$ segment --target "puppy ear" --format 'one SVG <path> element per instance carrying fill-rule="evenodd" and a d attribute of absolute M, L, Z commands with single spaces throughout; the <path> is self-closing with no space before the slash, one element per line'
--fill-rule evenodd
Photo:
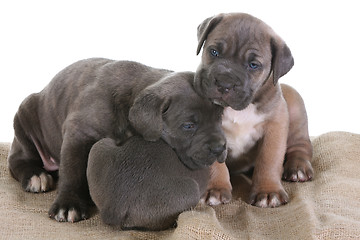
<path fill-rule="evenodd" d="M 196 54 L 198 55 L 208 35 L 222 19 L 224 17 L 221 15 L 216 15 L 218 16 L 211 17 L 206 19 L 198 26 L 197 31 L 198 45 Z"/>
<path fill-rule="evenodd" d="M 281 77 L 291 70 L 290 69 L 294 66 L 294 60 L 290 50 L 283 40 L 277 37 L 278 38 L 272 38 L 271 41 L 272 60 L 273 80 L 273 84 L 276 85 L 280 77 Z"/>
<path fill-rule="evenodd" d="M 161 97 L 153 91 L 144 90 L 135 100 L 129 112 L 129 120 L 131 124 L 135 129 L 139 133 L 143 136 L 145 140 L 150 141 L 154 141 L 158 140 L 161 136 L 162 131 L 163 127 L 163 120 L 162 115 L 168 106 L 170 101 L 166 97 Z"/>

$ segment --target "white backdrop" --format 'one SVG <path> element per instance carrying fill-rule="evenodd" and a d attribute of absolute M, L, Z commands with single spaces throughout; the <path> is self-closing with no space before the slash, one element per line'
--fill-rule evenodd
<path fill-rule="evenodd" d="M 359 107 L 360 99 L 359 82 L 360 78 L 358 74 L 360 50 L 360 10 L 358 1 L 321 1 L 317 0 L 305 1 L 244 1 L 240 0 L 170 1 L 94 1 L 88 0 L 54 1 L 42 0 L 0 1 L 0 92 L 0 142 L 11 141 L 13 136 L 12 119 L 21 101 L 31 93 L 40 91 L 56 73 L 66 66 L 78 60 L 90 57 L 103 57 L 122 60 L 135 60 L 154 67 L 166 68 L 178 71 L 190 70 L 195 71 L 201 58 L 195 55 L 197 44 L 196 29 L 203 19 L 222 12 L 247 12 L 267 22 L 287 43 L 295 57 L 295 66 L 280 82 L 290 84 L 302 94 L 308 111 L 310 135 L 317 135 L 330 131 L 347 131 L 360 133 L 360 118 Z"/>

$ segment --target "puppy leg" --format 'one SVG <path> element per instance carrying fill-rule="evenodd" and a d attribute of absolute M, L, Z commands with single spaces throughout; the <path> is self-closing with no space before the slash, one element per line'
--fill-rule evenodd
<path fill-rule="evenodd" d="M 37 193 L 40 192 L 45 192 L 50 190 L 54 188 L 55 186 L 53 178 L 43 167 L 43 163 L 39 154 L 33 141 L 27 137 L 29 135 L 25 133 L 18 115 L 16 115 L 14 119 L 15 136 L 12 144 L 8 159 L 9 167 L 12 176 L 16 179 L 21 183 L 22 187 L 25 191 Z"/>
<path fill-rule="evenodd" d="M 298 181 L 302 182 L 310 180 L 313 178 L 313 169 L 311 165 L 312 155 L 312 147 L 308 132 L 308 123 L 306 111 L 303 100 L 299 94 L 296 90 L 287 85 L 282 84 L 281 87 L 282 87 L 283 95 L 287 103 L 289 115 L 289 131 L 287 143 L 287 148 L 285 161 L 284 168 L 283 179 L 296 182 Z"/>
<path fill-rule="evenodd" d="M 80 131 L 73 131 L 64 134 L 64 138 L 61 150 L 61 159 L 59 171 L 59 180 L 57 196 L 49 211 L 49 216 L 54 219 L 60 222 L 76 222 L 89 217 L 89 207 L 91 203 L 86 176 L 86 171 L 88 154 L 92 145 L 94 144 L 94 141 L 89 139 L 88 136 L 84 136 Z"/>
<path fill-rule="evenodd" d="M 217 205 L 227 203 L 231 201 L 232 195 L 232 186 L 230 180 L 229 172 L 227 166 L 223 163 L 216 162 L 210 166 L 210 178 L 208 186 L 206 193 L 202 196 L 201 201 L 206 203 L 210 205 Z"/>
<path fill-rule="evenodd" d="M 288 202 L 288 196 L 281 183 L 281 177 L 283 169 L 283 161 L 286 149 L 286 142 L 288 130 L 287 119 L 287 114 L 285 102 L 283 102 L 275 115 L 274 119 L 267 123 L 264 137 L 259 143 L 259 150 L 255 162 L 254 172 L 252 178 L 252 184 L 249 201 L 250 204 L 260 207 L 277 207 Z"/>

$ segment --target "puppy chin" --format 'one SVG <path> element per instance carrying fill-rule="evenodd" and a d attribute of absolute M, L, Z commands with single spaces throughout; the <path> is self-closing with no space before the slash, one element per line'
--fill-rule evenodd
<path fill-rule="evenodd" d="M 191 170 L 199 170 L 210 166 L 213 163 L 204 162 L 197 160 L 191 157 L 185 156 L 179 156 L 180 161 L 188 168 Z"/>
<path fill-rule="evenodd" d="M 236 97 L 232 97 L 232 98 L 221 99 L 220 104 L 217 104 L 224 107 L 230 107 L 235 110 L 239 111 L 243 110 L 247 107 L 248 107 L 251 102 L 252 102 L 252 98 L 250 97 L 246 97 L 240 98 Z M 215 103 L 215 101 L 212 102 Z"/>

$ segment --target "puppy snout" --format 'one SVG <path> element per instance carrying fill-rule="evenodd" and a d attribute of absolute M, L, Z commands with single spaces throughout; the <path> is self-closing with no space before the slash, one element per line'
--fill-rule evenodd
<path fill-rule="evenodd" d="M 215 142 L 214 142 L 209 145 L 210 151 L 211 153 L 217 157 L 221 156 L 226 149 L 226 143 L 223 141 L 217 142 L 219 141 Z"/>

